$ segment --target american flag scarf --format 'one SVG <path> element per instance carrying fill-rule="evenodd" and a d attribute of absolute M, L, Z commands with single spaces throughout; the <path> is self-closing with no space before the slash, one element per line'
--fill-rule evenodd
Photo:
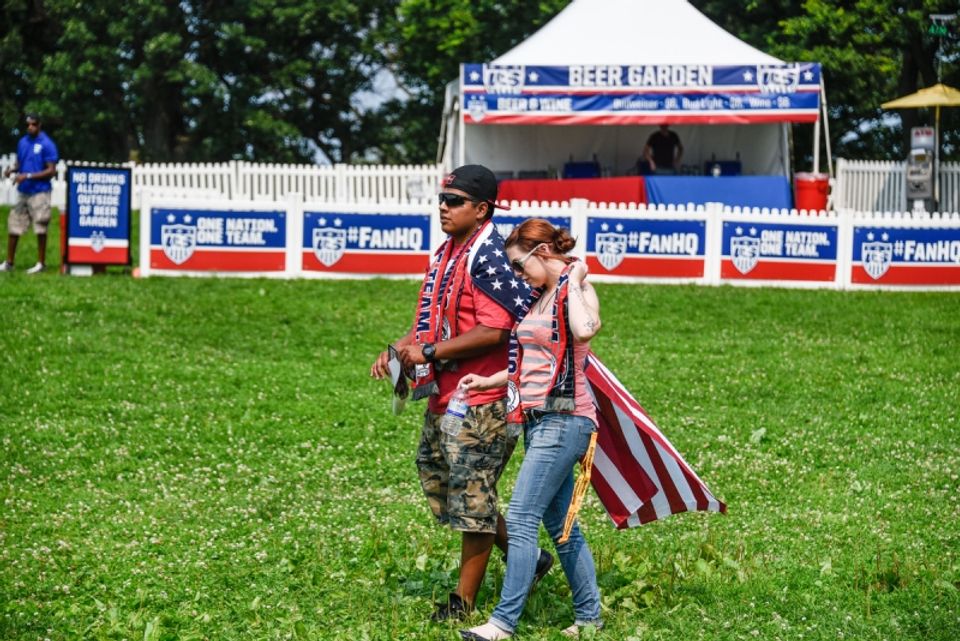
<path fill-rule="evenodd" d="M 530 293 L 530 287 L 513 273 L 507 262 L 503 239 L 489 218 L 472 235 L 461 247 L 455 248 L 451 238 L 446 239 L 436 252 L 421 287 L 416 317 L 414 322 L 415 339 L 418 344 L 439 342 L 459 335 L 458 313 L 468 273 L 474 287 L 484 292 L 516 319 L 523 310 Z M 434 364 L 416 365 L 412 398 L 417 401 L 437 392 Z M 456 367 L 455 363 L 436 363 L 441 367 Z"/>

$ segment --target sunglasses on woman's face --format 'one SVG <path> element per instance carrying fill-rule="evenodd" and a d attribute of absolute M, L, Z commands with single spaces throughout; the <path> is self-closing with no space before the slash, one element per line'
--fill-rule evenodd
<path fill-rule="evenodd" d="M 525 265 L 529 258 L 541 245 L 537 245 L 528 252 L 521 258 L 514 259 L 510 261 L 510 265 L 516 274 L 523 274 L 525 267 Z"/>
<path fill-rule="evenodd" d="M 455 208 L 461 206 L 466 202 L 469 201 L 475 204 L 479 204 L 479 201 L 468 198 L 462 195 L 450 193 L 442 192 L 438 194 L 439 204 L 445 204 L 451 208 Z"/>

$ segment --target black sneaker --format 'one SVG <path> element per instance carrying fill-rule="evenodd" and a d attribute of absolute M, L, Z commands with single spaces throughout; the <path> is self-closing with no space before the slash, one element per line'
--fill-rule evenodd
<path fill-rule="evenodd" d="M 547 551 L 538 547 L 539 554 L 535 570 L 533 581 L 530 587 L 531 592 L 538 583 L 547 575 L 554 563 L 554 557 Z M 507 556 L 505 553 L 502 558 L 505 564 L 507 561 Z"/>
<path fill-rule="evenodd" d="M 554 563 L 554 557 L 547 551 L 543 549 L 539 549 L 539 557 L 536 566 L 534 578 L 531 589 L 541 581 L 551 569 Z"/>
<path fill-rule="evenodd" d="M 469 614 L 472 609 L 458 594 L 450 592 L 447 602 L 437 603 L 435 611 L 431 617 L 431 621 L 440 622 L 450 620 L 464 620 Z"/>

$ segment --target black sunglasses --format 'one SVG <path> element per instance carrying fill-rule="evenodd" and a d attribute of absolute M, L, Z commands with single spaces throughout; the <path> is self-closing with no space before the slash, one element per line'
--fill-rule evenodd
<path fill-rule="evenodd" d="M 461 206 L 466 202 L 469 201 L 477 205 L 480 201 L 476 200 L 457 194 L 442 192 L 438 194 L 438 200 L 439 204 L 445 204 L 449 207 L 453 208 Z"/>

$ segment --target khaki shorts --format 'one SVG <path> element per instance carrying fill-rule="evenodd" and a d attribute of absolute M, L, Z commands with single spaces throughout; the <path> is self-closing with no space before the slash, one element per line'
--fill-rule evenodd
<path fill-rule="evenodd" d="M 32 194 L 18 193 L 18 199 L 8 218 L 8 230 L 10 235 L 20 236 L 26 233 L 32 220 L 34 230 L 36 234 L 46 234 L 48 224 L 51 218 L 51 190 Z"/>
<path fill-rule="evenodd" d="M 438 522 L 458 531 L 477 533 L 495 533 L 497 525 L 498 499 L 496 484 L 514 449 L 517 439 L 507 437 L 505 401 L 501 400 L 489 404 L 471 407 L 464 418 L 459 435 L 451 436 L 440 430 L 442 415 L 426 413 L 416 460 L 420 481 L 430 507 Z"/>

